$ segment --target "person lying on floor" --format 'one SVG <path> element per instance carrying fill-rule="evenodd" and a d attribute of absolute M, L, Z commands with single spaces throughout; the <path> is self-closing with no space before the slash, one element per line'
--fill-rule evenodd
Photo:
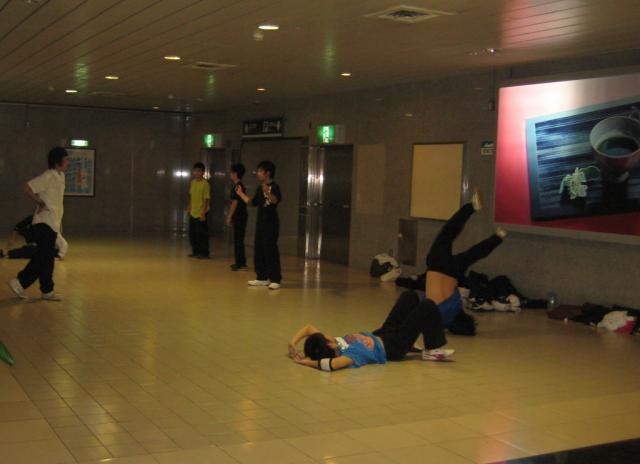
<path fill-rule="evenodd" d="M 422 351 L 422 359 L 426 361 L 446 361 L 453 355 L 454 350 L 443 348 L 447 343 L 439 310 L 432 300 L 426 299 L 421 301 L 416 292 L 408 290 L 401 294 L 381 327 L 372 332 L 352 333 L 339 338 L 321 333 L 318 329 L 310 325 L 305 326 L 296 333 L 288 345 L 289 355 L 296 363 L 326 371 L 332 371 L 348 367 L 356 368 L 369 364 L 384 364 L 388 361 L 402 360 L 408 353 L 414 351 L 414 344 L 421 333 L 426 347 Z M 305 338 L 303 353 L 298 352 L 296 345 Z"/>
<path fill-rule="evenodd" d="M 466 223 L 474 213 L 482 208 L 482 203 L 480 192 L 475 188 L 471 201 L 460 208 L 445 224 L 434 241 L 427 256 L 426 261 L 427 268 L 425 290 L 426 298 L 433 301 L 439 308 L 444 326 L 450 330 L 461 321 L 462 315 L 472 318 L 464 313 L 462 299 L 458 289 L 459 282 L 463 279 L 468 268 L 476 262 L 489 256 L 493 250 L 501 244 L 508 233 L 503 229 L 498 227 L 494 234 L 464 252 L 454 255 L 452 249 L 453 242 L 462 231 Z"/>

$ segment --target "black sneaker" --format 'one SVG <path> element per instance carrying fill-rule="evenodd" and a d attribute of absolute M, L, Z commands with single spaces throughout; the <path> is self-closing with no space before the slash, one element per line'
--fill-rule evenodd
<path fill-rule="evenodd" d="M 248 271 L 248 267 L 245 265 L 246 266 L 241 266 L 236 264 L 232 264 L 230 267 L 231 270 L 235 272 L 240 271 Z"/>

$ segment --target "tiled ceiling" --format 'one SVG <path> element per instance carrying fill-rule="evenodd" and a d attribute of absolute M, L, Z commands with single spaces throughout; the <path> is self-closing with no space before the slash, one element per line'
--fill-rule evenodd
<path fill-rule="evenodd" d="M 427 79 L 432 77 L 560 57 L 606 53 L 640 47 L 640 0 L 430 0 L 241 0 L 0 0 L 0 101 L 147 109 L 203 111 L 273 99 L 333 93 Z M 455 13 L 408 25 L 364 16 L 400 4 Z M 226 69 L 213 71 L 189 68 L 197 61 L 234 65 Z M 262 32 L 263 40 L 256 40 L 257 25 L 275 22 L 281 30 Z M 178 55 L 183 59 L 172 62 L 162 59 L 167 55 Z M 119 80 L 105 80 L 106 75 L 117 75 Z M 352 72 L 352 77 L 340 77 L 341 72 Z M 486 52 L 488 48 L 499 49 L 497 54 Z M 66 89 L 78 90 L 74 95 L 65 93 Z"/>

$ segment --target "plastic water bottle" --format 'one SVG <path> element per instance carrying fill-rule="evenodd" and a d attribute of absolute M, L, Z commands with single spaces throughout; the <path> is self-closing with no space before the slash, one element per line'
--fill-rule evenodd
<path fill-rule="evenodd" d="M 547 300 L 547 312 L 552 312 L 555 308 L 557 301 L 557 297 L 556 293 L 552 291 L 548 293 Z"/>

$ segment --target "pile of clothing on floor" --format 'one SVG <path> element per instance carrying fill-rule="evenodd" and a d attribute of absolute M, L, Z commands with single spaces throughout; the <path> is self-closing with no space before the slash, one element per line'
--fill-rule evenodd
<path fill-rule="evenodd" d="M 616 305 L 609 307 L 588 303 L 586 303 L 581 306 L 561 305 L 548 312 L 548 316 L 552 319 L 579 322 L 594 327 L 601 328 L 618 333 L 633 334 L 640 333 L 640 310 Z"/>
<path fill-rule="evenodd" d="M 535 300 L 526 298 L 515 287 L 507 276 L 502 275 L 491 279 L 485 274 L 470 271 L 459 284 L 459 289 L 466 308 L 476 312 L 518 312 L 526 308 L 547 308 L 547 300 Z M 415 290 L 424 290 L 426 286 L 426 273 L 414 276 L 396 278 L 396 285 Z"/>
<path fill-rule="evenodd" d="M 373 257 L 369 272 L 372 277 L 380 278 L 381 281 L 386 282 L 393 281 L 399 278 L 401 274 L 401 270 L 398 261 L 388 254 L 379 254 Z"/>

